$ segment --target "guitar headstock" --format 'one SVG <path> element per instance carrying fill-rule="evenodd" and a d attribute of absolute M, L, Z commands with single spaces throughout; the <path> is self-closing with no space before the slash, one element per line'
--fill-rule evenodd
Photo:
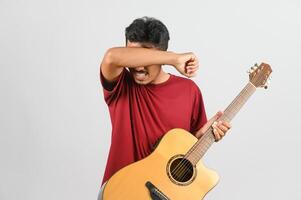
<path fill-rule="evenodd" d="M 272 70 L 269 64 L 263 63 L 262 62 L 259 66 L 256 64 L 252 67 L 251 68 L 249 72 L 249 80 L 254 86 L 258 88 L 259 87 L 265 87 L 263 88 L 267 89 L 267 81 L 269 77 L 272 72 Z"/>

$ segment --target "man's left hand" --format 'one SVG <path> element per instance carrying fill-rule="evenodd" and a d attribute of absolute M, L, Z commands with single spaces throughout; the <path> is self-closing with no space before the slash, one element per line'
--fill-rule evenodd
<path fill-rule="evenodd" d="M 214 138 L 215 136 L 215 141 L 217 142 L 223 138 L 227 132 L 231 127 L 230 123 L 222 120 L 218 120 L 223 114 L 223 112 L 222 111 L 218 111 L 209 121 L 208 119 L 207 123 L 194 135 L 198 138 L 202 137 L 202 136 L 211 125 L 213 129 Z"/>

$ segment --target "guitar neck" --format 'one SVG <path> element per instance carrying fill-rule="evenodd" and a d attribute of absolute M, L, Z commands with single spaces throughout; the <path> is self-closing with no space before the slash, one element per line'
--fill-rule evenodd
<path fill-rule="evenodd" d="M 256 87 L 250 82 L 249 82 L 236 97 L 225 110 L 224 113 L 219 119 L 225 121 L 230 122 L 251 96 L 256 90 Z M 188 152 L 185 156 L 186 158 L 187 159 L 191 161 L 194 165 L 201 159 L 210 147 L 215 141 L 215 140 L 212 127 L 210 127 L 198 141 Z"/>

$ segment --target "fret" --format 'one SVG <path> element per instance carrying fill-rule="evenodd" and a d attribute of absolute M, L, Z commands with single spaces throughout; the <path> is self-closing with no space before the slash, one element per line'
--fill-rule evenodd
<path fill-rule="evenodd" d="M 219 119 L 225 121 L 230 122 L 251 96 L 255 91 L 257 89 L 249 82 L 229 105 L 225 110 L 223 115 Z M 215 141 L 215 138 L 213 133 L 213 129 L 210 127 L 204 134 L 188 152 L 185 156 L 188 159 L 195 165 L 205 154 L 207 151 Z"/>

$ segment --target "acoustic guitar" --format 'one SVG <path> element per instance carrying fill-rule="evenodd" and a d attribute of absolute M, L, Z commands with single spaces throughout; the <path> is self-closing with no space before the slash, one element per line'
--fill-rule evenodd
<path fill-rule="evenodd" d="M 137 162 L 131 164 L 123 168 L 114 174 L 107 182 L 104 188 L 103 195 L 103 200 L 198 200 L 203 199 L 206 194 L 218 183 L 219 178 L 216 172 L 204 166 L 201 159 L 215 140 L 212 127 L 210 127 L 199 140 L 187 131 L 183 129 L 176 128 L 169 131 L 164 135 L 155 149 L 149 156 Z M 219 119 L 230 122 L 237 113 L 250 97 L 256 90 L 256 88 L 263 87 L 267 88 L 266 83 L 272 71 L 271 67 L 267 64 L 261 63 L 259 67 L 256 63 L 249 72 L 249 81 L 243 89 L 225 110 L 223 115 Z"/>

